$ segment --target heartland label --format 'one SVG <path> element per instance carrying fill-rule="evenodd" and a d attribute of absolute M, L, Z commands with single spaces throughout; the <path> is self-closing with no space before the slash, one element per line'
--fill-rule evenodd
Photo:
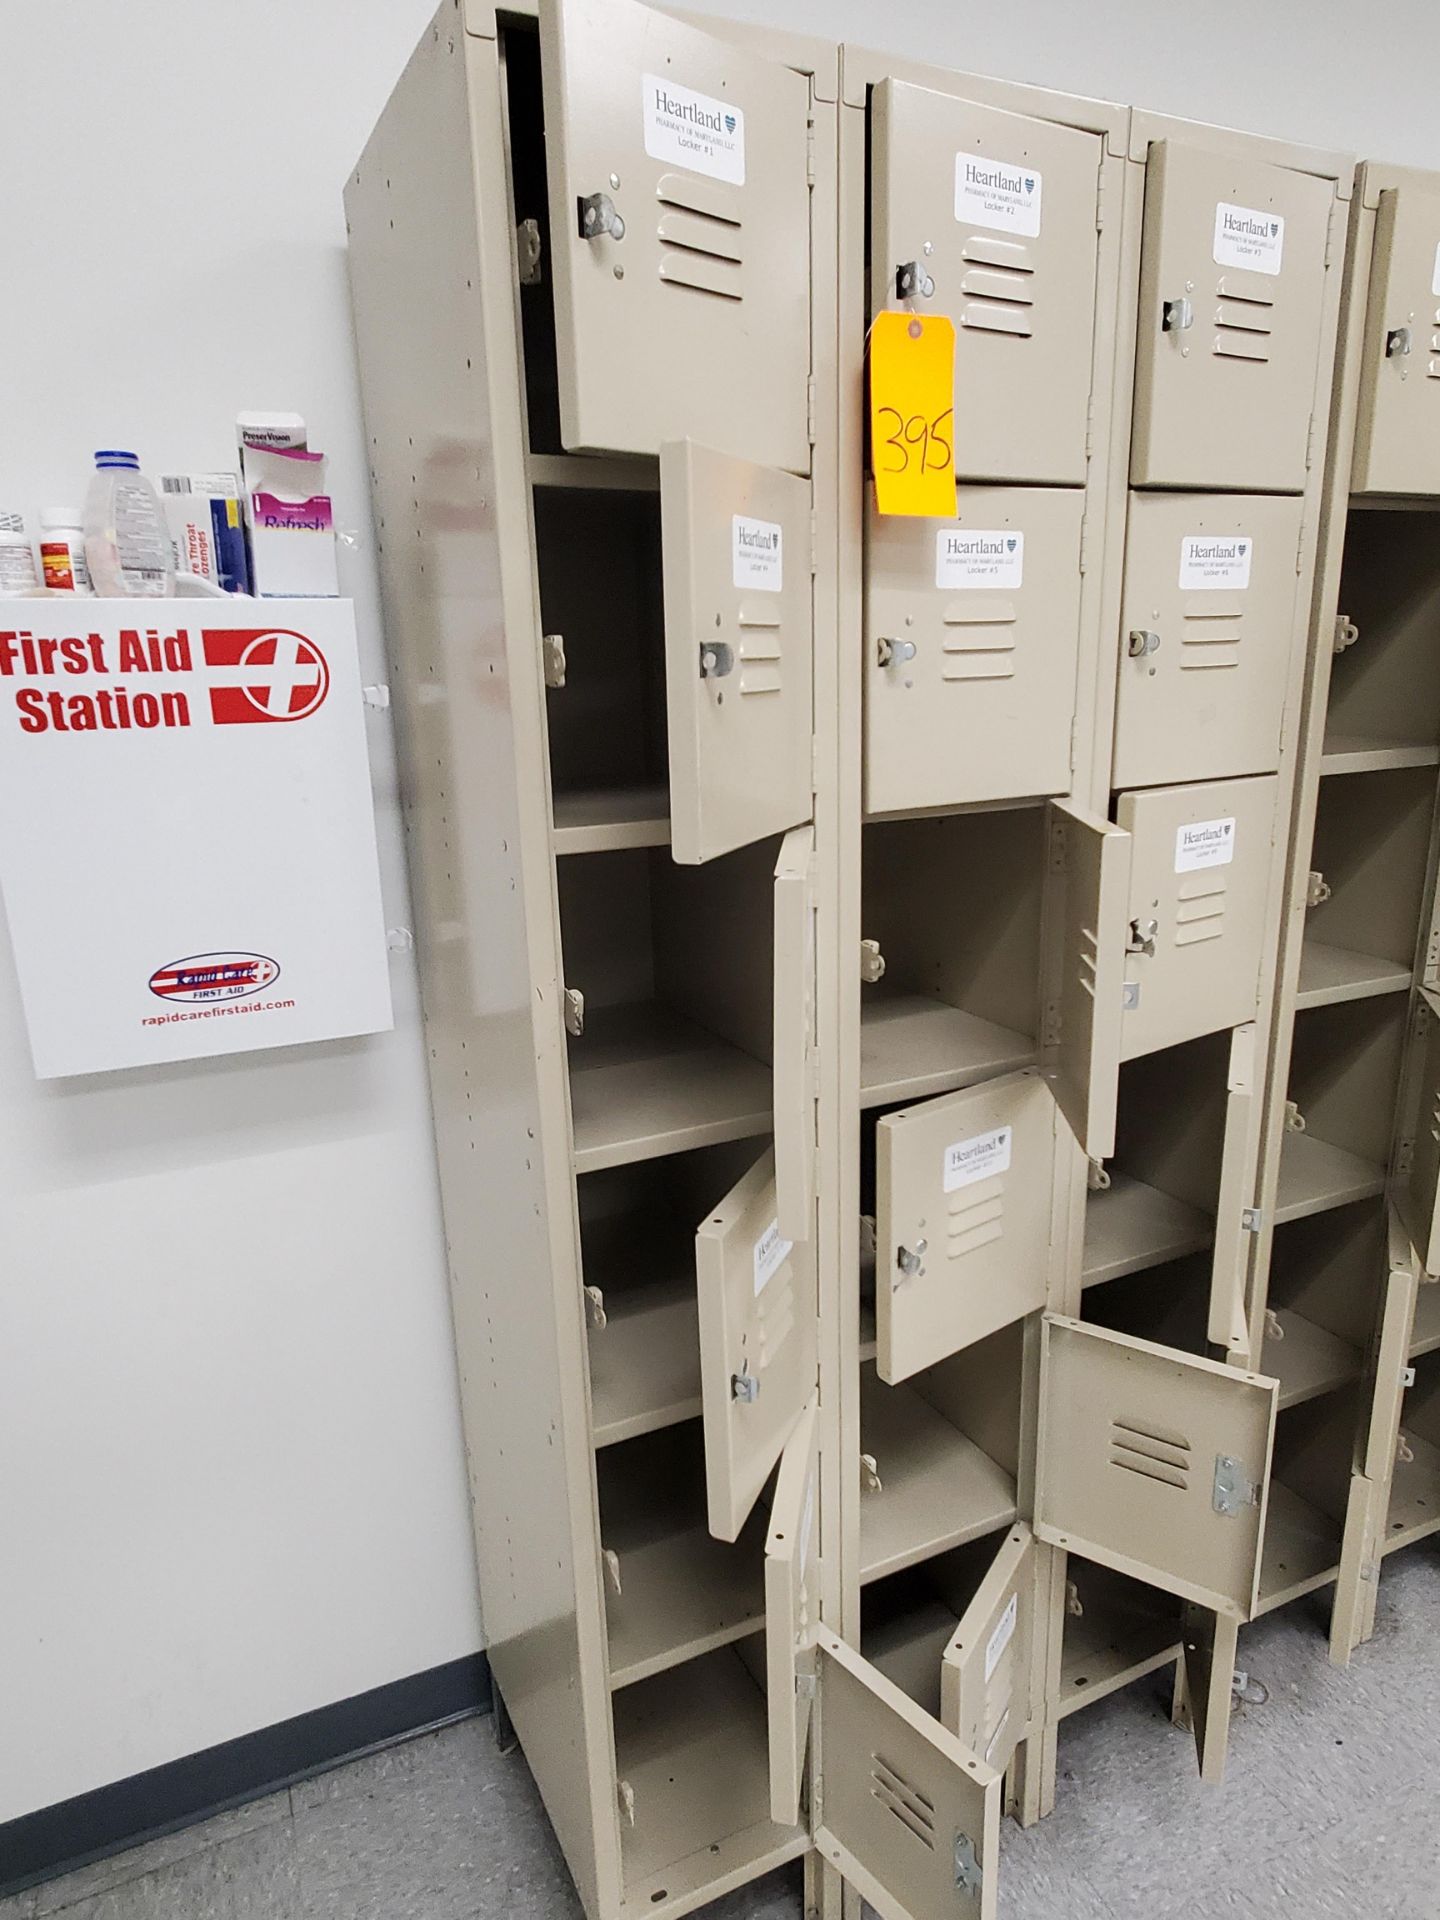
<path fill-rule="evenodd" d="M 943 1165 L 943 1189 L 948 1193 L 1005 1172 L 1010 1168 L 1013 1128 L 1006 1126 L 956 1142 L 946 1148 Z"/>
<path fill-rule="evenodd" d="M 1249 536 L 1224 536 L 1199 535 L 1183 537 L 1181 544 L 1178 585 L 1184 591 L 1221 589 L 1244 590 L 1249 588 L 1254 542 Z"/>
<path fill-rule="evenodd" d="M 1235 817 L 1179 826 L 1176 836 L 1174 870 L 1177 874 L 1230 864 L 1233 859 L 1235 842 Z"/>
<path fill-rule="evenodd" d="M 960 151 L 955 161 L 955 217 L 958 221 L 1028 237 L 1038 237 L 1041 227 L 1043 175 L 1029 168 Z"/>
<path fill-rule="evenodd" d="M 776 523 L 735 515 L 732 519 L 732 579 L 735 587 L 780 593 L 783 585 L 782 527 Z"/>
<path fill-rule="evenodd" d="M 700 93 L 674 81 L 647 74 L 642 77 L 642 120 L 645 151 L 650 157 L 741 186 L 746 178 L 744 113 L 738 106 Z"/>
<path fill-rule="evenodd" d="M 757 1298 L 773 1278 L 793 1250 L 793 1243 L 779 1235 L 778 1220 L 773 1220 L 755 1242 L 753 1248 L 754 1294 Z"/>
<path fill-rule="evenodd" d="M 985 1655 L 984 1673 L 986 1683 L 990 1680 L 1006 1648 L 1014 1635 L 1018 1618 L 1018 1594 L 1012 1594 L 1000 1619 L 987 1644 Z"/>
<path fill-rule="evenodd" d="M 937 588 L 949 590 L 982 588 L 1017 589 L 1022 586 L 1024 566 L 1024 533 L 1004 530 L 975 530 L 943 526 L 937 531 L 935 581 Z"/>
<path fill-rule="evenodd" d="M 1281 272 L 1285 223 L 1282 215 L 1221 202 L 1216 205 L 1213 257 L 1217 264 L 1277 276 Z"/>

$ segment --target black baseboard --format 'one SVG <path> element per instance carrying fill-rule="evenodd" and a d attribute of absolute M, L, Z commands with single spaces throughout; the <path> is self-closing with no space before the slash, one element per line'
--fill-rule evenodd
<path fill-rule="evenodd" d="M 486 1710 L 492 1704 L 488 1664 L 483 1653 L 462 1658 L 241 1737 L 0 1825 L 0 1897 L 167 1833 L 413 1735 Z"/>

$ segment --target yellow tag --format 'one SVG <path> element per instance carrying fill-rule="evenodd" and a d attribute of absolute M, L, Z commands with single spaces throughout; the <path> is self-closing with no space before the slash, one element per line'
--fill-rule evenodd
<path fill-rule="evenodd" d="M 875 318 L 869 341 L 871 460 L 880 514 L 952 518 L 956 512 L 953 437 L 955 331 L 949 317 L 886 310 Z"/>

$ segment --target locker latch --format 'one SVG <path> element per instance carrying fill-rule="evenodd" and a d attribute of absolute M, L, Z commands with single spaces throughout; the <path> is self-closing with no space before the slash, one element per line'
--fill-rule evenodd
<path fill-rule="evenodd" d="M 897 266 L 895 276 L 895 287 L 896 297 L 903 300 L 918 297 L 930 298 L 935 290 L 933 279 L 918 261 L 910 261 Z"/>
<path fill-rule="evenodd" d="M 876 1493 L 883 1492 L 883 1483 L 879 1474 L 877 1461 L 874 1455 L 862 1453 L 860 1457 L 861 1478 L 862 1490 Z"/>
<path fill-rule="evenodd" d="M 1416 1368 L 1411 1364 L 1403 1370 L 1401 1377 L 1402 1388 L 1409 1389 L 1415 1385 L 1417 1374 Z"/>
<path fill-rule="evenodd" d="M 978 1861 L 973 1844 L 968 1835 L 957 1830 L 954 1843 L 954 1863 L 956 1888 L 979 1899 L 983 1885 L 983 1871 Z"/>
<path fill-rule="evenodd" d="M 1360 629 L 1354 620 L 1343 614 L 1337 614 L 1335 622 L 1333 648 L 1335 654 L 1341 654 L 1357 642 L 1360 636 Z"/>
<path fill-rule="evenodd" d="M 1158 932 L 1158 921 L 1152 918 L 1144 921 L 1137 919 L 1131 920 L 1126 946 L 1127 953 L 1142 954 L 1154 957 Z"/>
<path fill-rule="evenodd" d="M 1242 1512 L 1246 1507 L 1258 1504 L 1259 1488 L 1248 1476 L 1242 1462 L 1232 1456 L 1221 1454 L 1216 1456 L 1211 1505 L 1218 1514 L 1233 1517 Z"/>
<path fill-rule="evenodd" d="M 1112 1184 L 1111 1178 L 1100 1160 L 1090 1159 L 1087 1164 L 1087 1189 L 1093 1192 L 1101 1192 L 1109 1190 Z"/>
<path fill-rule="evenodd" d="M 877 640 L 877 661 L 880 668 L 900 667 L 916 657 L 917 647 L 913 640 L 881 637 Z"/>
<path fill-rule="evenodd" d="M 720 678 L 728 676 L 734 669 L 734 650 L 730 644 L 717 640 L 700 643 L 699 654 L 700 677 Z"/>
<path fill-rule="evenodd" d="M 747 1371 L 732 1375 L 732 1398 L 737 1401 L 749 1404 L 753 1403 L 759 1398 L 760 1382 L 757 1376 L 751 1374 Z"/>
<path fill-rule="evenodd" d="M 1164 301 L 1162 313 L 1162 330 L 1169 332 L 1178 332 L 1187 330 L 1192 327 L 1194 320 L 1193 303 L 1189 297 L 1182 297 L 1177 299 Z"/>
<path fill-rule="evenodd" d="M 567 665 L 563 634 L 552 633 L 542 636 L 542 655 L 544 683 L 548 689 L 563 688 L 566 684 L 566 671 Z"/>
<path fill-rule="evenodd" d="M 1136 629 L 1130 631 L 1127 637 L 1127 654 L 1133 658 L 1143 658 L 1157 651 L 1160 645 L 1160 634 L 1150 630 Z"/>
<path fill-rule="evenodd" d="M 886 970 L 886 962 L 878 942 L 872 939 L 862 939 L 860 943 L 860 975 L 863 984 L 875 984 L 883 977 Z"/>
<path fill-rule="evenodd" d="M 607 1324 L 607 1316 L 605 1308 L 603 1291 L 598 1285 L 585 1285 L 583 1290 L 586 1306 L 587 1321 L 590 1328 L 597 1331 L 606 1329 Z"/>
<path fill-rule="evenodd" d="M 1307 908 L 1314 908 L 1331 898 L 1332 888 L 1319 870 L 1311 870 L 1307 877 L 1306 902 Z"/>
<path fill-rule="evenodd" d="M 520 286 L 534 286 L 542 283 L 541 261 L 542 253 L 541 233 L 538 221 L 533 218 L 527 218 L 519 222 L 517 229 L 517 247 L 518 277 Z"/>
<path fill-rule="evenodd" d="M 607 235 L 617 241 L 622 240 L 626 231 L 625 223 L 608 194 L 597 193 L 580 197 L 578 201 L 579 234 L 584 240 L 595 241 Z"/>
<path fill-rule="evenodd" d="M 1387 358 L 1407 356 L 1412 352 L 1412 329 L 1407 325 L 1387 331 L 1385 349 Z"/>
<path fill-rule="evenodd" d="M 566 1030 L 572 1037 L 582 1037 L 585 1026 L 585 997 L 582 990 L 567 987 L 564 991 L 564 1022 Z"/>
<path fill-rule="evenodd" d="M 921 1238 L 913 1250 L 903 1245 L 898 1248 L 896 1264 L 901 1276 L 909 1277 L 923 1272 L 923 1259 L 928 1247 L 927 1241 Z M 895 1280 L 892 1284 L 899 1286 L 899 1280 Z"/>

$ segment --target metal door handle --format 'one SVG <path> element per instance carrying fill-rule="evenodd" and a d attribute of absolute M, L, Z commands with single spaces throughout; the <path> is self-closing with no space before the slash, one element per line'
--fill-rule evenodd
<path fill-rule="evenodd" d="M 1162 314 L 1162 330 L 1169 332 L 1177 332 L 1187 330 L 1192 327 L 1194 320 L 1193 302 L 1187 296 L 1176 299 L 1163 301 Z"/>

